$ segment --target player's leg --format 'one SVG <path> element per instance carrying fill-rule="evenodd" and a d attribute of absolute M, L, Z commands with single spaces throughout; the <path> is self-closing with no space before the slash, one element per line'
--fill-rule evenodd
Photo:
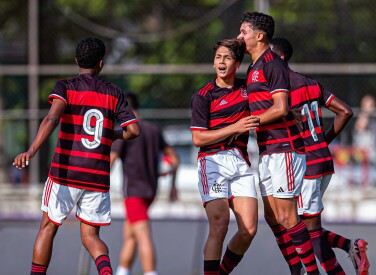
<path fill-rule="evenodd" d="M 44 211 L 41 224 L 34 246 L 32 269 L 31 274 L 45 274 L 49 263 L 51 259 L 54 238 L 57 232 L 58 228 L 70 213 L 74 207 L 81 194 L 81 191 L 76 189 L 71 191 L 69 187 L 57 184 L 47 177 L 42 196 L 41 210 Z M 64 205 L 66 207 L 60 207 L 60 205 Z"/>
<path fill-rule="evenodd" d="M 76 216 L 81 222 L 80 226 L 81 240 L 83 245 L 87 250 L 95 262 L 99 275 L 107 275 L 112 274 L 112 270 L 110 261 L 108 248 L 104 241 L 99 237 L 100 226 L 108 226 L 111 222 L 111 218 L 110 214 L 111 210 L 110 203 L 110 192 L 98 192 L 85 190 L 81 190 L 82 192 L 79 200 L 76 205 Z"/>
<path fill-rule="evenodd" d="M 287 231 L 291 238 L 296 250 L 299 255 L 301 260 L 305 266 L 307 274 L 319 274 L 313 249 L 309 233 L 305 225 L 300 219 L 298 215 L 297 203 L 297 199 L 300 194 L 303 182 L 303 178 L 305 171 L 305 155 L 294 152 L 284 152 L 286 153 L 275 154 L 271 155 L 272 161 L 269 166 L 272 173 L 273 196 L 277 213 L 277 220 Z"/>
<path fill-rule="evenodd" d="M 270 227 L 276 239 L 277 244 L 283 256 L 289 267 L 290 271 L 292 275 L 301 275 L 303 267 L 298 254 L 295 249 L 295 247 L 290 236 L 287 231 L 283 226 L 279 224 L 275 213 L 277 213 L 276 210 L 273 196 L 263 196 L 264 210 L 264 214 L 265 220 Z"/>
<path fill-rule="evenodd" d="M 322 231 L 321 216 L 323 209 L 322 197 L 327 187 L 331 177 L 331 175 L 327 175 L 327 176 L 310 179 L 304 179 L 300 197 L 299 196 L 298 213 L 302 219 L 308 230 L 309 230 L 315 254 L 323 269 L 328 274 L 345 274 L 341 266 L 337 260 L 334 252 Z"/>
<path fill-rule="evenodd" d="M 220 260 L 222 255 L 223 243 L 228 230 L 228 226 L 230 218 L 229 209 L 229 204 L 227 198 L 213 200 L 206 203 L 205 209 L 209 224 L 209 230 L 207 239 L 204 248 L 204 275 L 209 274 L 219 274 L 220 266 Z"/>
<path fill-rule="evenodd" d="M 234 213 L 237 223 L 238 229 L 234 236 L 231 239 L 227 246 L 227 248 L 222 260 L 221 265 L 221 270 L 220 274 L 229 274 L 239 263 L 243 257 L 243 256 L 249 247 L 257 231 L 258 211 L 258 206 L 256 198 L 244 197 L 236 197 L 230 202 L 230 206 Z"/>
<path fill-rule="evenodd" d="M 47 269 L 51 259 L 54 238 L 58 230 L 59 226 L 51 222 L 48 218 L 47 213 L 43 212 L 42 220 L 39 231 L 34 244 L 32 264 L 31 271 L 30 275 L 39 274 L 37 275 L 46 274 Z"/>
<path fill-rule="evenodd" d="M 111 267 L 108 248 L 104 241 L 100 238 L 99 234 L 100 230 L 100 226 L 96 226 L 88 224 L 81 222 L 80 230 L 82 243 L 89 253 L 95 262 L 99 275 L 107 275 L 112 274 L 112 269 Z"/>
<path fill-rule="evenodd" d="M 286 228 L 279 224 L 277 217 L 277 211 L 275 205 L 273 194 L 273 189 L 271 173 L 269 168 L 274 160 L 269 156 L 263 156 L 259 158 L 259 170 L 260 180 L 259 184 L 264 206 L 264 214 L 265 220 L 270 227 L 276 239 L 277 244 L 283 256 L 289 267 L 290 271 L 292 275 L 301 275 L 303 267 L 298 254 L 295 249 L 290 236 L 287 232 Z"/>
<path fill-rule="evenodd" d="M 130 274 L 130 270 L 133 264 L 135 257 L 137 245 L 136 240 L 131 224 L 127 218 L 123 226 L 123 244 L 120 253 L 119 260 L 119 264 L 116 271 L 116 275 L 128 275 Z"/>

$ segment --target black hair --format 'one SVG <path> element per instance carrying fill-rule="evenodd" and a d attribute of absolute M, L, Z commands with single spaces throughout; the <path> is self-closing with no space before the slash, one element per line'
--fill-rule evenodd
<path fill-rule="evenodd" d="M 281 56 L 283 55 L 284 57 L 285 62 L 288 62 L 291 58 L 293 54 L 293 48 L 291 44 L 286 38 L 276 37 L 271 40 L 269 44 L 272 50 L 273 51 L 277 53 L 277 54 Z"/>
<path fill-rule="evenodd" d="M 76 48 L 76 56 L 77 62 L 80 68 L 89 69 L 94 69 L 97 64 L 102 60 L 103 60 L 105 53 L 105 46 L 102 40 L 95 38 L 90 37 L 82 40 L 79 42 Z"/>
<path fill-rule="evenodd" d="M 246 22 L 250 24 L 252 29 L 254 29 L 265 32 L 267 37 L 269 41 L 271 40 L 274 34 L 275 24 L 273 17 L 269 15 L 263 13 L 257 12 L 244 12 L 242 16 L 241 23 Z"/>
<path fill-rule="evenodd" d="M 215 54 L 219 47 L 223 46 L 229 49 L 231 53 L 233 58 L 237 61 L 242 62 L 244 55 L 245 49 L 245 45 L 244 41 L 240 39 L 233 38 L 231 39 L 224 39 L 217 42 L 213 47 L 213 53 Z"/>
<path fill-rule="evenodd" d="M 138 100 L 138 96 L 134 93 L 130 92 L 126 92 L 125 95 L 126 99 L 128 103 L 131 107 L 132 109 L 137 110 L 139 106 Z"/>

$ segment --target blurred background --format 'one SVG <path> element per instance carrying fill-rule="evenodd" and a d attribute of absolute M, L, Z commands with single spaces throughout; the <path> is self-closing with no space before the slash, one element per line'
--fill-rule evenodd
<path fill-rule="evenodd" d="M 5 227 L 6 221 L 38 220 L 40 216 L 40 197 L 56 141 L 57 131 L 52 135 L 49 141 L 40 151 L 27 169 L 19 170 L 12 167 L 13 157 L 27 149 L 36 135 L 40 123 L 49 108 L 47 98 L 58 79 L 74 76 L 79 72 L 74 62 L 76 44 L 82 39 L 91 36 L 101 38 L 106 45 L 105 67 L 101 74 L 102 79 L 115 83 L 125 91 L 132 91 L 140 96 L 140 117 L 151 120 L 161 126 L 168 142 L 177 149 L 181 162 L 178 174 L 179 201 L 172 208 L 167 199 L 168 177 L 161 177 L 158 199 L 150 211 L 153 219 L 200 219 L 205 218 L 197 188 L 196 156 L 198 151 L 192 144 L 189 127 L 190 119 L 190 102 L 192 94 L 206 82 L 214 76 L 212 47 L 218 40 L 237 36 L 243 11 L 260 11 L 272 15 L 276 22 L 275 36 L 287 37 L 294 47 L 294 55 L 289 65 L 295 70 L 314 77 L 325 87 L 353 108 L 354 117 L 342 133 L 330 146 L 335 159 L 336 173 L 325 196 L 325 210 L 322 218 L 331 223 L 376 224 L 376 118 L 375 107 L 376 85 L 376 19 L 374 15 L 376 2 L 372 0 L 317 0 L 313 1 L 291 0 L 136 0 L 52 0 L 48 1 L 32 0 L 0 0 L 0 223 Z M 123 219 L 120 164 L 116 164 L 112 172 L 113 217 Z M 258 153 L 255 141 L 250 138 L 249 147 L 251 162 L 257 164 Z M 251 59 L 246 55 L 239 76 L 244 76 Z M 329 125 L 334 117 L 328 112 L 324 112 L 325 125 Z M 264 219 L 260 204 L 260 220 Z"/>

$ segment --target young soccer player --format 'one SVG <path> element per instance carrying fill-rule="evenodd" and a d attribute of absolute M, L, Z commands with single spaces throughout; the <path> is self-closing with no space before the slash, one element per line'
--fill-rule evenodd
<path fill-rule="evenodd" d="M 289 111 L 289 78 L 286 64 L 278 55 L 271 51 L 269 43 L 274 33 L 274 20 L 271 16 L 257 12 L 245 12 L 242 17 L 239 38 L 246 42 L 246 50 L 251 56 L 253 63 L 249 66 L 247 74 L 247 90 L 249 98 L 249 107 L 252 114 L 260 119 L 260 126 L 256 131 L 260 157 L 259 162 L 260 188 L 264 203 L 265 219 L 275 235 L 278 243 L 286 234 L 290 236 L 292 241 L 283 253 L 288 259 L 289 266 L 292 274 L 300 274 L 301 266 L 300 259 L 305 266 L 308 274 L 319 274 L 313 251 L 312 244 L 308 230 L 297 214 L 297 199 L 300 193 L 305 167 L 304 145 L 293 116 Z M 294 251 L 294 246 L 299 256 L 291 258 L 290 253 Z"/>
<path fill-rule="evenodd" d="M 47 180 L 43 191 L 41 208 L 43 212 L 41 224 L 34 246 L 31 275 L 39 275 L 46 274 L 51 258 L 54 238 L 60 226 L 72 210 L 76 206 L 76 216 L 81 221 L 80 228 L 82 243 L 93 259 L 100 275 L 112 274 L 108 248 L 99 236 L 100 226 L 109 225 L 111 221 L 110 212 L 110 153 L 112 141 L 116 139 L 133 139 L 141 133 L 136 118 L 124 98 L 122 91 L 114 85 L 100 80 L 98 76 L 103 66 L 103 60 L 105 53 L 105 45 L 101 40 L 94 38 L 88 38 L 79 42 L 76 49 L 76 62 L 79 67 L 79 75 L 70 79 L 58 81 L 48 99 L 51 104 L 49 112 L 43 120 L 36 137 L 27 152 L 19 154 L 15 159 L 13 165 L 20 169 L 26 167 L 41 146 L 48 138 L 60 122 L 57 145 L 53 156 Z M 114 131 L 114 119 L 120 123 L 122 130 Z"/>
<path fill-rule="evenodd" d="M 257 227 L 257 197 L 255 185 L 256 179 L 251 170 L 247 152 L 247 144 L 250 130 L 258 126 L 258 120 L 249 115 L 248 100 L 245 85 L 245 81 L 235 78 L 236 71 L 239 67 L 244 55 L 244 42 L 236 39 L 225 39 L 217 43 L 214 47 L 214 67 L 217 75 L 193 95 L 191 103 L 192 113 L 191 126 L 192 136 L 194 145 L 200 148 L 198 159 L 199 190 L 209 223 L 209 231 L 204 250 L 204 275 L 229 274 L 241 260 L 251 243 L 256 233 Z M 238 226 L 238 230 L 229 242 L 221 264 L 223 243 L 227 232 L 230 218 L 230 207 L 234 213 Z M 233 135 L 240 135 L 236 140 L 231 139 Z"/>
<path fill-rule="evenodd" d="M 291 92 L 292 109 L 298 109 L 302 108 L 301 113 L 304 116 L 301 124 L 301 134 L 304 140 L 307 163 L 302 189 L 298 204 L 298 212 L 306 225 L 310 233 L 315 253 L 324 271 L 328 274 L 345 274 L 345 273 L 337 260 L 334 252 L 331 247 L 330 239 L 342 239 L 344 244 L 342 248 L 348 253 L 354 265 L 357 274 L 368 274 L 369 264 L 366 253 L 366 249 L 367 242 L 362 239 L 350 240 L 322 228 L 321 218 L 321 214 L 324 208 L 322 198 L 334 173 L 334 167 L 332 157 L 328 145 L 342 130 L 346 125 L 352 116 L 352 111 L 350 107 L 319 84 L 316 80 L 301 74 L 297 73 L 289 68 Z M 279 55 L 288 63 L 293 54 L 293 48 L 290 42 L 284 38 L 273 38 L 270 43 L 271 49 Z M 326 107 L 336 115 L 331 126 L 326 132 L 324 131 L 321 107 Z"/>

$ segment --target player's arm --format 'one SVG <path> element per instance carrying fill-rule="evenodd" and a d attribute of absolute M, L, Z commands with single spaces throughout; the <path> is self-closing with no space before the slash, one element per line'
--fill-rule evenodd
<path fill-rule="evenodd" d="M 288 114 L 289 109 L 288 102 L 288 93 L 284 92 L 277 92 L 279 93 L 274 93 L 272 96 L 273 101 L 273 105 L 266 111 L 258 116 L 260 120 L 260 125 L 264 125 L 280 119 L 284 117 Z"/>
<path fill-rule="evenodd" d="M 125 130 L 123 129 L 114 130 L 113 140 L 120 139 L 126 140 L 130 140 L 135 138 L 139 136 L 141 134 L 141 130 L 138 124 L 139 123 L 133 123 L 128 125 L 127 125 Z"/>
<path fill-rule="evenodd" d="M 176 178 L 177 170 L 179 166 L 179 159 L 178 155 L 176 151 L 173 147 L 169 146 L 167 146 L 163 148 L 163 154 L 167 156 L 171 163 L 172 169 L 172 175 L 170 192 L 169 198 L 171 203 L 172 202 L 176 201 L 178 197 L 177 193 L 176 182 Z"/>
<path fill-rule="evenodd" d="M 119 154 L 113 151 L 111 151 L 110 156 L 110 168 L 112 167 L 116 159 L 119 158 Z"/>
<path fill-rule="evenodd" d="M 53 132 L 59 123 L 60 118 L 64 112 L 66 107 L 66 103 L 59 99 L 54 99 L 51 106 L 50 110 L 46 116 L 43 120 L 40 126 L 36 137 L 33 142 L 28 151 L 20 154 L 15 158 L 13 165 L 19 169 L 23 168 L 27 165 L 31 158 L 33 158 L 38 150 L 39 150 L 41 146 L 48 138 Z"/>
<path fill-rule="evenodd" d="M 328 107 L 329 110 L 335 113 L 335 117 L 333 123 L 329 129 L 327 130 L 325 134 L 327 143 L 331 143 L 334 139 L 344 128 L 353 115 L 352 109 L 345 103 L 339 99 L 335 97 L 330 103 Z"/>
<path fill-rule="evenodd" d="M 193 130 L 192 133 L 193 144 L 197 147 L 200 147 L 216 143 L 221 141 L 234 134 L 241 134 L 248 131 L 256 129 L 259 125 L 259 118 L 254 116 L 247 116 L 232 124 L 223 128 L 215 130 Z"/>

